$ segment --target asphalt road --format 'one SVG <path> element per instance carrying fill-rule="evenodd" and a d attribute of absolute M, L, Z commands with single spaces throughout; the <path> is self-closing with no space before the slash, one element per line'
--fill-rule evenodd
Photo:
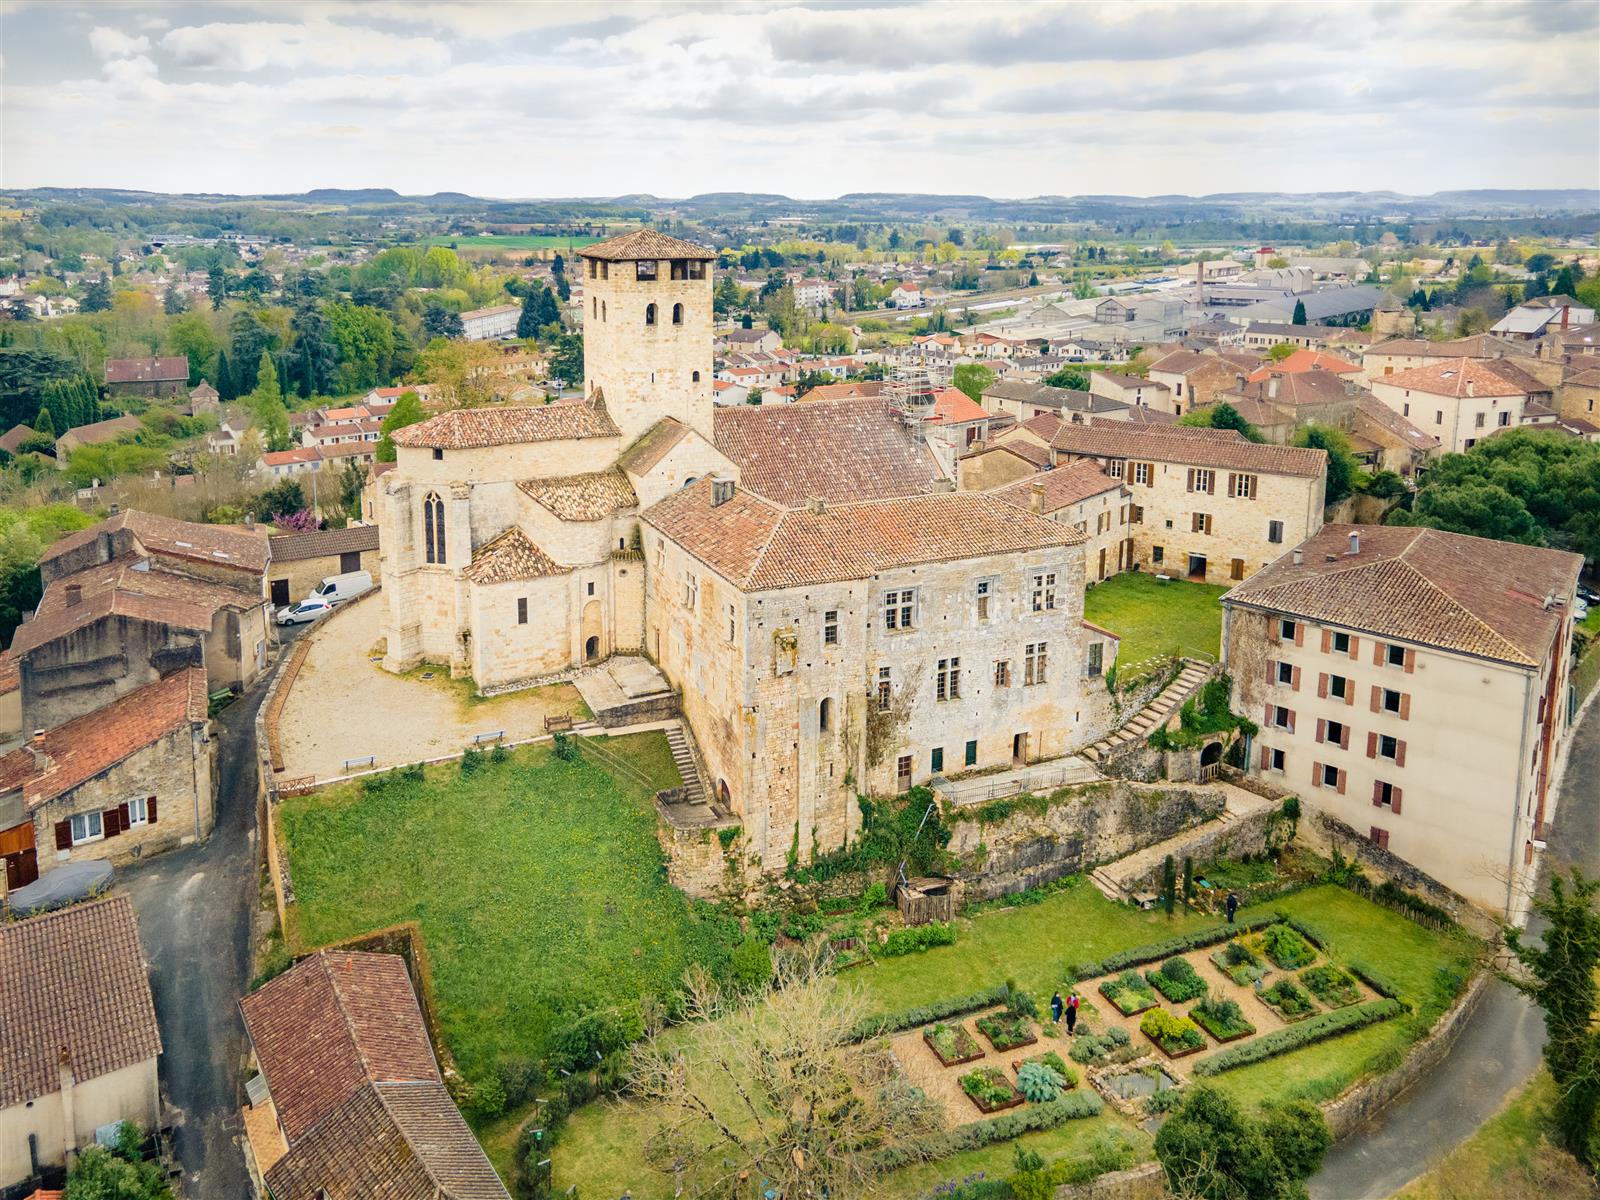
<path fill-rule="evenodd" d="M 163 1045 L 160 1070 L 165 1097 L 174 1120 L 176 1153 L 184 1169 L 183 1196 L 200 1200 L 248 1200 L 249 1184 L 239 1139 L 244 1033 L 237 1005 L 249 981 L 252 918 L 257 897 L 255 861 L 257 787 L 254 721 L 275 667 L 250 692 L 219 716 L 213 734 L 219 740 L 217 822 L 209 840 L 118 871 L 118 880 L 137 910 Z"/>
<path fill-rule="evenodd" d="M 1497 981 L 1481 1002 L 1446 1058 L 1367 1128 L 1331 1148 L 1321 1172 L 1308 1183 L 1312 1200 L 1381 1200 L 1392 1195 L 1472 1134 L 1502 1107 L 1509 1095 L 1529 1079 L 1539 1063 L 1546 1037 L 1543 1014 L 1510 986 Z M 1600 873 L 1600 704 L 1591 704 L 1576 730 L 1545 857 L 1545 874 L 1577 865 L 1590 874 Z M 1542 925 L 1536 913 L 1528 923 L 1529 934 L 1540 934 Z"/>

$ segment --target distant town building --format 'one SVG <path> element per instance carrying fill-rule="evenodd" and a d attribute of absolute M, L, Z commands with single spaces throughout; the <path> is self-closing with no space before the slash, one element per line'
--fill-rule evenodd
<path fill-rule="evenodd" d="M 171 398 L 185 393 L 189 371 L 188 359 L 182 356 L 141 358 L 107 359 L 105 363 L 105 384 L 107 396 L 113 398 L 132 395 L 154 398 Z"/>
<path fill-rule="evenodd" d="M 460 314 L 463 327 L 463 337 L 469 341 L 491 340 L 515 337 L 521 309 L 519 305 L 500 305 L 466 311 Z"/>

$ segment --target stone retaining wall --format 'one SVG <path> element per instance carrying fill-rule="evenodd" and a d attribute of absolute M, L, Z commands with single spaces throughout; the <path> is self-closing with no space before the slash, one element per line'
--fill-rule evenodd
<path fill-rule="evenodd" d="M 663 820 L 657 823 L 657 837 L 665 854 L 668 878 L 671 883 L 693 897 L 712 898 L 741 892 L 745 887 L 746 873 L 742 850 L 744 840 L 742 830 L 725 853 L 716 828 L 684 829 L 674 828 Z"/>
<path fill-rule="evenodd" d="M 1164 1171 L 1158 1162 L 1148 1162 L 1127 1170 L 1104 1174 L 1086 1183 L 1060 1186 L 1054 1192 L 1054 1200 L 1162 1200 L 1170 1194 L 1166 1191 Z"/>
<path fill-rule="evenodd" d="M 595 721 L 603 727 L 612 728 L 674 719 L 680 715 L 681 708 L 678 694 L 674 692 L 603 710 L 595 714 Z"/>
<path fill-rule="evenodd" d="M 1280 818 L 1278 810 L 1259 810 L 1225 823 L 1218 822 L 1209 828 L 1198 830 L 1175 857 L 1181 880 L 1183 856 L 1191 857 L 1196 865 L 1224 858 L 1237 859 L 1260 856 L 1266 853 L 1272 828 Z M 1135 892 L 1151 892 L 1159 890 L 1165 864 L 1157 863 L 1141 877 L 1124 881 L 1125 886 Z"/>

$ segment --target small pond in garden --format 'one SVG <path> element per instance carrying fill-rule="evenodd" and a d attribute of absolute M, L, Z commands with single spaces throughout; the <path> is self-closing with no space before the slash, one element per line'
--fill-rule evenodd
<path fill-rule="evenodd" d="M 1158 1092 L 1178 1086 L 1178 1081 L 1161 1068 L 1132 1071 L 1105 1076 L 1102 1081 L 1109 1090 L 1121 1098 L 1129 1101 L 1144 1099 Z"/>

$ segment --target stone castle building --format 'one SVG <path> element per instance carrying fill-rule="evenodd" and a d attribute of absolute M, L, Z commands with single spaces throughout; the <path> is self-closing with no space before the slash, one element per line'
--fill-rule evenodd
<path fill-rule="evenodd" d="M 712 250 L 646 230 L 584 248 L 585 398 L 538 407 L 449 410 L 396 433 L 397 465 L 378 480 L 387 669 L 401 671 L 431 659 L 487 689 L 529 683 L 621 653 L 647 655 L 679 692 L 718 803 L 743 824 L 749 849 L 768 869 L 842 845 L 859 824 L 855 793 L 894 794 L 934 777 L 1064 755 L 1088 740 L 1085 679 L 1110 667 L 1109 646 L 1083 628 L 1084 538 L 1074 529 L 981 494 L 955 492 L 917 425 L 880 397 L 771 408 L 715 408 L 712 398 Z"/>

